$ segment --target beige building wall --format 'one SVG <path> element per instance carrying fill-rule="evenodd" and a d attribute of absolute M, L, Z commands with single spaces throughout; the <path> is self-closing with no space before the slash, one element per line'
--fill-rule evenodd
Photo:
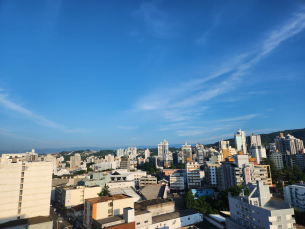
<path fill-rule="evenodd" d="M 0 201 L 1 205 L 0 210 L 0 224 L 12 220 L 16 220 L 19 216 L 20 219 L 38 216 L 49 216 L 50 207 L 51 189 L 53 165 L 51 162 L 25 162 L 11 163 L 3 158 L 2 157 L 0 165 Z"/>
<path fill-rule="evenodd" d="M 123 209 L 127 207 L 134 208 L 134 199 L 132 198 L 125 198 L 127 199 L 114 200 L 113 203 L 113 216 L 123 214 Z"/>

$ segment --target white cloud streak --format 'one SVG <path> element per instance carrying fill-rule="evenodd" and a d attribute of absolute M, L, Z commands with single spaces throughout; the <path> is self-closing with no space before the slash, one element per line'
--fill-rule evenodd
<path fill-rule="evenodd" d="M 79 129 L 71 130 L 62 125 L 58 124 L 47 119 L 39 115 L 38 115 L 31 111 L 27 109 L 22 106 L 11 101 L 7 98 L 8 96 L 4 94 L 0 93 L 0 105 L 5 108 L 9 110 L 13 111 L 23 116 L 22 117 L 22 118 L 26 118 L 40 125 L 62 130 L 66 132 L 85 132 L 85 130 Z"/>
<path fill-rule="evenodd" d="M 186 120 L 191 118 L 198 114 L 195 108 L 202 106 L 202 103 L 209 101 L 218 96 L 232 91 L 238 88 L 242 85 L 243 76 L 249 73 L 250 69 L 254 66 L 284 41 L 304 30 L 305 26 L 305 13 L 299 13 L 294 15 L 294 17 L 280 28 L 268 34 L 267 38 L 249 51 L 234 58 L 222 65 L 212 74 L 201 79 L 191 80 L 175 87 L 176 88 L 164 88 L 156 90 L 152 93 L 139 99 L 135 105 L 138 111 L 156 111 L 168 120 L 173 122 Z M 210 81 L 217 78 L 223 76 L 223 80 L 216 83 Z M 186 115 L 186 110 L 190 111 Z"/>

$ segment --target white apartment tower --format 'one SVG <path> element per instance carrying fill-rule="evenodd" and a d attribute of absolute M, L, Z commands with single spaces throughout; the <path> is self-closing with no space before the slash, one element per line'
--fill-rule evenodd
<path fill-rule="evenodd" d="M 75 155 L 70 157 L 70 168 L 72 169 L 76 169 L 74 168 L 81 165 L 81 158 L 80 154 L 76 153 Z"/>
<path fill-rule="evenodd" d="M 144 152 L 144 158 L 145 160 L 150 157 L 150 150 L 148 149 L 147 148 Z"/>
<path fill-rule="evenodd" d="M 259 146 L 261 146 L 261 139 L 260 135 L 255 135 L 253 132 L 252 135 L 248 137 L 247 138 L 248 142 L 247 140 L 248 146 L 249 148 Z"/>
<path fill-rule="evenodd" d="M 244 154 L 247 154 L 246 140 L 246 136 L 245 131 L 241 131 L 241 129 L 239 129 L 238 128 L 237 133 L 234 134 L 236 149 L 237 152 L 242 151 L 243 151 Z"/>
<path fill-rule="evenodd" d="M 52 173 L 53 167 L 52 162 L 38 161 L 33 161 L 29 162 L 25 161 L 25 154 L 2 154 L 0 161 L 0 200 L 1 204 L 0 213 L 0 224 L 13 220 L 21 219 L 39 216 L 49 216 L 50 210 L 50 204 L 52 180 Z"/>
<path fill-rule="evenodd" d="M 221 141 L 219 141 L 219 151 L 224 149 L 228 149 L 230 145 L 229 146 L 229 141 L 224 141 L 222 137 Z"/>
<path fill-rule="evenodd" d="M 117 157 L 119 157 L 124 156 L 124 152 L 125 150 L 121 148 L 117 150 Z"/>
<path fill-rule="evenodd" d="M 164 157 L 167 153 L 168 155 L 169 149 L 169 145 L 167 141 L 166 140 L 165 138 L 164 141 L 159 144 L 158 145 L 158 156 L 160 159 L 160 161 L 164 161 Z"/>

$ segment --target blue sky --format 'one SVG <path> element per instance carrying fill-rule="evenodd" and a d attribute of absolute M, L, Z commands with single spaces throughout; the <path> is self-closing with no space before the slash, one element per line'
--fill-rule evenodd
<path fill-rule="evenodd" d="M 156 145 L 165 138 L 172 144 L 189 143 L 214 143 L 222 137 L 230 138 L 239 127 L 247 133 L 267 133 L 279 130 L 304 128 L 305 62 L 305 1 L 119 1 L 104 1 L 50 0 L 42 1 L 2 0 L 0 7 L 0 150 L 20 149 L 88 146 L 111 147 L 149 145 Z"/>

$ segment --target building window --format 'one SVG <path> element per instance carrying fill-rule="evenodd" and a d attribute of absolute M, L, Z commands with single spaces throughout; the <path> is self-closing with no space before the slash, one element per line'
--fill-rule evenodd
<path fill-rule="evenodd" d="M 108 214 L 110 214 L 114 211 L 112 209 L 108 209 Z"/>
<path fill-rule="evenodd" d="M 113 205 L 112 201 L 111 203 L 110 201 L 108 204 L 108 207 L 112 207 Z"/>
<path fill-rule="evenodd" d="M 277 216 L 277 222 L 280 222 L 281 220 L 281 216 Z"/>
<path fill-rule="evenodd" d="M 144 222 L 144 223 L 148 223 L 148 220 L 147 220 L 145 221 Z"/>
<path fill-rule="evenodd" d="M 140 225 L 140 222 L 137 222 L 137 225 Z"/>
<path fill-rule="evenodd" d="M 187 219 L 190 220 L 190 218 Z"/>
<path fill-rule="evenodd" d="M 278 229 L 282 229 L 282 225 L 278 225 Z"/>

